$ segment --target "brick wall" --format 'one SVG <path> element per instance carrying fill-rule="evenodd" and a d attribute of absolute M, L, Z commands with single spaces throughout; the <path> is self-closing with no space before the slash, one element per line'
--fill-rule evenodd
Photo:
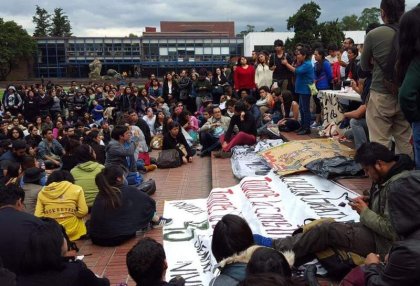
<path fill-rule="evenodd" d="M 235 33 L 234 22 L 181 22 L 161 21 L 160 24 L 161 28 L 161 32 L 223 32 L 228 33 L 230 37 L 234 37 Z"/>

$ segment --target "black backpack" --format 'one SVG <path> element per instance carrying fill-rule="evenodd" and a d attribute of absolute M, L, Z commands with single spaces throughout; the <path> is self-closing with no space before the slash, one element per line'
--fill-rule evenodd
<path fill-rule="evenodd" d="M 384 86 L 388 92 L 395 96 L 398 96 L 399 85 L 397 80 L 395 67 L 396 63 L 399 46 L 398 42 L 399 28 L 399 24 L 386 24 L 387 27 L 392 28 L 395 32 L 392 42 L 390 53 L 388 55 L 387 60 L 385 66 L 381 65 L 376 59 L 374 59 L 377 64 L 382 71 L 384 76 L 383 83 Z"/>

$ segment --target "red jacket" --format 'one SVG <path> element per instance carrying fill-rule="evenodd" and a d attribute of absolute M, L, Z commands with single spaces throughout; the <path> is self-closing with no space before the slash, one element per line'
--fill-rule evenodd
<path fill-rule="evenodd" d="M 256 87 L 255 82 L 255 70 L 253 66 L 248 64 L 248 68 L 244 69 L 242 66 L 238 66 L 235 71 L 234 74 L 234 84 L 235 90 L 246 89 L 253 89 Z"/>

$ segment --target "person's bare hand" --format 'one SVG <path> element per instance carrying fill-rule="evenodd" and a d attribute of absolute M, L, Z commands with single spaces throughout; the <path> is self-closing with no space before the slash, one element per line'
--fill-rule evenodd
<path fill-rule="evenodd" d="M 372 253 L 371 253 L 366 257 L 365 262 L 366 265 L 375 264 L 379 264 L 381 262 L 378 254 Z"/>
<path fill-rule="evenodd" d="M 358 214 L 362 213 L 368 206 L 366 202 L 365 202 L 363 197 L 357 197 L 353 199 L 352 199 L 349 204 L 353 210 L 357 211 Z"/>

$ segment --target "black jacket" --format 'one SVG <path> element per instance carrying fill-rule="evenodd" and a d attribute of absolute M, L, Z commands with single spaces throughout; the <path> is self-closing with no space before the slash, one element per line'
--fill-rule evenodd
<path fill-rule="evenodd" d="M 400 174 L 398 178 L 391 183 L 388 195 L 388 200 L 389 212 L 391 223 L 400 239 L 392 245 L 389 255 L 388 263 L 386 265 L 380 264 L 372 264 L 367 268 L 366 275 L 366 285 L 371 286 L 398 286 L 402 285 L 407 286 L 411 286 L 419 285 L 420 281 L 420 182 L 420 171 L 405 171 Z"/>
<path fill-rule="evenodd" d="M 188 154 L 187 157 L 190 157 L 194 155 L 194 153 L 188 144 L 184 136 L 180 130 L 177 137 L 175 139 L 171 136 L 169 131 L 164 134 L 162 150 L 177 149 L 180 153 L 180 149 L 176 145 L 180 144 L 184 145 Z"/>
<path fill-rule="evenodd" d="M 83 262 L 79 261 L 74 262 L 64 262 L 64 267 L 62 271 L 50 271 L 17 277 L 17 286 L 40 286 L 51 285 L 74 286 L 108 286 L 111 284 L 107 278 L 99 278 L 90 270 L 86 266 Z"/>
<path fill-rule="evenodd" d="M 20 266 L 20 261 L 24 252 L 24 246 L 28 244 L 29 235 L 36 227 L 43 222 L 36 217 L 23 211 L 19 211 L 11 207 L 5 207 L 0 209 L 0 256 L 4 263 L 4 267 L 12 271 L 18 275 L 21 271 Z"/>
<path fill-rule="evenodd" d="M 252 114 L 248 111 L 247 111 L 245 115 L 244 121 L 241 121 L 240 116 L 241 115 L 234 115 L 231 119 L 228 129 L 226 132 L 225 136 L 225 140 L 226 142 L 230 142 L 234 128 L 235 124 L 238 128 L 240 132 L 241 131 L 255 136 L 257 135 L 257 130 L 256 123 Z"/>

